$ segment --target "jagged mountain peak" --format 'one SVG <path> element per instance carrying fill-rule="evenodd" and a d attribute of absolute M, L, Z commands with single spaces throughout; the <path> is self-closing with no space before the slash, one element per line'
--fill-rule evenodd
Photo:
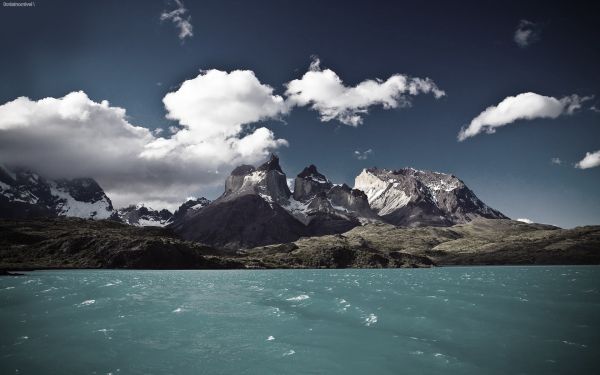
<path fill-rule="evenodd" d="M 224 194 L 216 201 L 230 200 L 242 195 L 253 194 L 257 194 L 269 202 L 286 202 L 292 194 L 287 185 L 287 179 L 279 164 L 279 158 L 273 153 L 270 159 L 257 168 L 249 165 L 245 165 L 235 168 L 226 180 Z"/>
<path fill-rule="evenodd" d="M 313 164 L 312 164 L 307 167 L 306 167 L 296 176 L 299 177 L 304 178 L 309 177 L 313 177 L 319 180 L 327 181 L 327 179 L 323 174 L 319 173 L 317 167 Z"/>
<path fill-rule="evenodd" d="M 311 165 L 303 169 L 303 171 L 296 176 L 294 183 L 294 192 L 293 196 L 295 200 L 304 201 L 319 193 L 328 191 L 333 185 L 323 174 L 319 173 L 316 166 L 311 164 Z"/>
<path fill-rule="evenodd" d="M 279 157 L 275 154 L 271 154 L 269 160 L 264 163 L 257 168 L 258 171 L 276 171 L 283 174 L 283 172 L 280 166 L 279 161 Z"/>

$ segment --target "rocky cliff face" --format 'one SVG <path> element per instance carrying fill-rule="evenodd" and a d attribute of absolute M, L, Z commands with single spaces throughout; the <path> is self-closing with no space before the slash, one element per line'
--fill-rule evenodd
<path fill-rule="evenodd" d="M 311 165 L 305 168 L 300 174 L 298 174 L 294 181 L 294 189 L 293 198 L 298 201 L 305 201 L 320 193 L 329 191 L 333 185 L 326 177 L 317 171 L 317 166 Z"/>
<path fill-rule="evenodd" d="M 10 169 L 0 165 L 0 216 L 6 218 L 51 217 L 63 216 L 99 219 L 107 219 L 113 212 L 112 203 L 97 182 L 89 178 L 65 179 L 47 179 L 29 170 L 20 168 Z"/>
<path fill-rule="evenodd" d="M 287 185 L 286 177 L 279 164 L 279 158 L 273 154 L 268 161 L 257 168 L 249 165 L 243 165 L 233 170 L 231 174 L 227 179 L 225 185 L 225 192 L 217 201 L 226 201 L 233 200 L 243 195 L 254 194 L 258 195 L 269 202 L 281 204 L 286 202 L 292 194 Z"/>
<path fill-rule="evenodd" d="M 411 168 L 392 170 L 372 168 L 363 170 L 355 179 L 355 188 L 364 191 L 371 207 L 386 221 L 395 225 L 404 226 L 446 226 L 461 223 L 465 223 L 477 218 L 503 219 L 507 217 L 483 203 L 461 180 L 452 175 L 442 173 L 416 170 Z"/>

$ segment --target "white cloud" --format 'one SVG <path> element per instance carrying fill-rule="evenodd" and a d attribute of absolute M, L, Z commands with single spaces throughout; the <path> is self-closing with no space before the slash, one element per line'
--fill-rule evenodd
<path fill-rule="evenodd" d="M 359 151 L 358 150 L 354 151 L 354 156 L 359 160 L 366 160 L 370 157 L 369 156 L 373 154 L 373 150 L 371 149 L 369 149 L 363 152 Z"/>
<path fill-rule="evenodd" d="M 553 157 L 552 159 L 551 157 L 551 163 L 555 165 L 560 165 L 562 164 L 562 160 L 561 159 L 557 157 Z"/>
<path fill-rule="evenodd" d="M 112 106 L 106 101 L 94 102 L 82 91 L 71 93 L 62 98 L 47 98 L 36 101 L 21 97 L 0 106 L 0 160 L 5 163 L 26 165 L 47 175 L 64 177 L 89 176 L 98 180 L 118 206 L 145 201 L 154 207 L 174 205 L 190 195 L 203 194 L 208 190 L 221 189 L 222 178 L 217 171 L 231 169 L 241 163 L 255 164 L 267 157 L 270 152 L 288 144 L 286 140 L 276 138 L 272 131 L 264 127 L 251 128 L 251 124 L 267 119 L 276 118 L 287 111 L 283 98 L 272 94 L 272 88 L 259 82 L 251 71 L 224 72 L 212 70 L 200 73 L 196 78 L 184 82 L 179 89 L 166 95 L 163 99 L 168 118 L 179 122 L 179 126 L 172 129 L 173 134 L 163 137 L 146 128 L 130 124 L 124 109 Z"/>
<path fill-rule="evenodd" d="M 187 37 L 193 37 L 193 27 L 191 23 L 191 16 L 186 16 L 187 10 L 184 5 L 182 0 L 175 0 L 177 8 L 169 12 L 167 11 L 163 11 L 160 16 L 160 21 L 169 20 L 179 29 L 179 34 L 178 36 L 180 40 L 184 40 Z"/>
<path fill-rule="evenodd" d="M 600 166 L 600 150 L 593 152 L 587 152 L 584 158 L 575 165 L 576 168 L 583 169 L 587 169 Z"/>
<path fill-rule="evenodd" d="M 523 223 L 532 224 L 533 222 L 533 221 L 527 218 L 517 218 L 516 221 L 523 222 Z"/>
<path fill-rule="evenodd" d="M 514 36 L 514 40 L 517 45 L 522 48 L 526 48 L 533 43 L 539 41 L 540 37 L 541 30 L 538 24 L 527 20 L 521 20 L 518 25 L 515 31 Z"/>
<path fill-rule="evenodd" d="M 319 112 L 321 121 L 325 122 L 335 119 L 347 125 L 356 126 L 362 124 L 364 115 L 368 112 L 368 108 L 375 105 L 380 105 L 385 109 L 411 106 L 410 96 L 426 93 L 432 93 L 437 99 L 445 95 L 430 78 L 413 78 L 398 74 L 393 75 L 386 80 L 365 80 L 353 87 L 346 86 L 337 74 L 329 69 L 321 69 L 320 60 L 314 56 L 309 69 L 300 79 L 292 80 L 286 84 L 286 96 L 290 106 L 308 106 Z"/>
<path fill-rule="evenodd" d="M 577 110 L 581 108 L 582 103 L 592 98 L 591 96 L 583 97 L 576 95 L 567 96 L 559 99 L 530 92 L 526 92 L 515 96 L 510 96 L 501 101 L 498 105 L 489 107 L 472 120 L 468 126 L 462 128 L 458 136 L 458 141 L 463 141 L 468 138 L 484 132 L 490 134 L 495 132 L 496 128 L 504 126 L 521 119 L 554 118 L 564 114 L 572 114 Z"/>

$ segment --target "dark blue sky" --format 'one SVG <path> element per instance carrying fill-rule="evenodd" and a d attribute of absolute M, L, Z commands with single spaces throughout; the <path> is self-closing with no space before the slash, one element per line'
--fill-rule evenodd
<path fill-rule="evenodd" d="M 423 1 L 417 2 L 333 1 L 186 1 L 195 35 L 181 42 L 172 23 L 159 21 L 160 13 L 173 5 L 163 1 L 36 1 L 35 8 L 0 8 L 0 43 L 3 57 L 0 61 L 0 105 L 23 95 L 30 98 L 57 97 L 82 89 L 95 101 L 109 100 L 112 105 L 126 108 L 130 123 L 151 128 L 173 125 L 166 119 L 162 98 L 185 80 L 195 77 L 200 69 L 251 69 L 261 81 L 273 87 L 278 95 L 284 92 L 283 84 L 305 73 L 313 55 L 318 55 L 323 67 L 333 69 L 348 86 L 369 78 L 386 78 L 395 73 L 432 78 L 447 95 L 437 101 L 428 95 L 416 96 L 411 108 L 387 110 L 372 106 L 360 127 L 345 126 L 335 121 L 320 123 L 317 113 L 305 107 L 295 109 L 283 122 L 265 122 L 277 137 L 287 139 L 291 145 L 278 151 L 289 178 L 312 162 L 333 181 L 351 183 L 362 168 L 370 166 L 397 168 L 407 166 L 453 173 L 465 181 L 483 201 L 511 217 L 521 217 L 568 227 L 585 224 L 600 224 L 600 168 L 581 170 L 573 167 L 586 153 L 600 149 L 600 114 L 588 109 L 592 105 L 600 106 L 600 33 L 598 29 L 599 6 L 589 2 L 573 2 Z M 530 91 L 558 98 L 573 94 L 597 96 L 575 115 L 515 122 L 491 135 L 482 134 L 459 143 L 456 139 L 458 131 L 487 107 L 498 104 L 504 97 Z M 539 40 L 526 48 L 519 48 L 512 38 L 520 19 L 534 21 L 540 29 Z M 356 160 L 354 150 L 374 150 L 367 160 Z M 564 160 L 562 165 L 551 164 L 553 156 Z"/>

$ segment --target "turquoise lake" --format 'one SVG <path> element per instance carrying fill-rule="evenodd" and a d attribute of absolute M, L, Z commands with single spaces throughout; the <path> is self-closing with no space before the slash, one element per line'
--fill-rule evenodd
<path fill-rule="evenodd" d="M 427 269 L 347 270 L 147 271 L 109 270 L 35 271 L 21 277 L 0 277 L 0 374 L 426 374 L 596 374 L 600 352 L 600 267 L 552 267 L 460 267 Z"/>

